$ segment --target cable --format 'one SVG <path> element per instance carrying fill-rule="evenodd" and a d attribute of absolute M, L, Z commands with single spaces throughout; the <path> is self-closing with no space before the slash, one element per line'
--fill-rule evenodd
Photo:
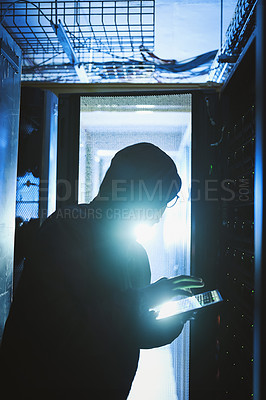
<path fill-rule="evenodd" d="M 217 142 L 210 144 L 211 147 L 215 147 L 221 144 L 223 140 L 225 127 L 224 125 L 221 129 L 221 136 L 219 140 Z"/>
<path fill-rule="evenodd" d="M 212 126 L 216 126 L 216 123 L 212 117 L 210 111 L 209 104 L 209 100 L 207 96 L 206 95 L 205 100 L 207 111 L 207 112 L 209 119 L 210 123 Z"/>
<path fill-rule="evenodd" d="M 207 112 L 211 126 L 216 127 L 217 127 L 217 125 L 214 119 L 212 118 L 210 110 L 209 101 L 208 97 L 206 95 L 205 100 L 207 111 Z M 210 144 L 210 147 L 215 147 L 221 144 L 223 140 L 224 134 L 225 126 L 222 126 L 222 128 L 218 130 L 222 131 L 221 132 L 221 135 L 219 140 L 217 142 Z"/>
<path fill-rule="evenodd" d="M 95 48 L 93 50 L 98 52 L 107 54 L 113 57 L 114 58 L 125 60 L 129 60 L 129 58 L 127 57 L 120 56 L 116 55 L 108 50 L 103 50 Z M 91 46 L 90 48 L 87 43 L 82 43 L 80 39 L 74 34 L 72 32 L 68 31 L 71 37 L 78 41 L 82 47 L 88 48 L 88 50 L 91 50 Z M 102 43 L 103 42 L 99 39 L 94 39 L 94 41 L 99 42 L 101 45 Z M 104 43 L 103 46 L 105 46 Z"/>
<path fill-rule="evenodd" d="M 141 51 L 143 57 L 143 53 L 147 53 L 147 57 L 144 58 L 145 63 L 148 64 L 155 65 L 162 70 L 173 72 L 182 72 L 190 70 L 198 67 L 204 64 L 211 62 L 215 57 L 218 51 L 216 50 L 201 54 L 195 57 L 190 61 L 185 63 L 181 61 L 180 63 L 175 60 L 165 60 L 161 59 L 155 55 L 151 52 L 148 52 L 146 49 Z M 155 61 L 149 61 L 148 62 L 149 58 L 157 60 Z M 167 61 L 171 61 L 171 63 L 167 63 Z"/>

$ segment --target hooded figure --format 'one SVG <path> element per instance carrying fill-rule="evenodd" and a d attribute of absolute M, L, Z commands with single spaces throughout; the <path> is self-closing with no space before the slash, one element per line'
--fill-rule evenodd
<path fill-rule="evenodd" d="M 169 343 L 179 335 L 187 318 L 176 316 L 156 321 L 156 315 L 150 309 L 177 294 L 185 293 L 190 288 L 204 286 L 201 279 L 190 277 L 177 277 L 175 281 L 164 278 L 150 285 L 150 268 L 147 255 L 143 247 L 137 243 L 132 233 L 132 226 L 136 221 L 144 220 L 152 224 L 158 221 L 166 206 L 178 193 L 181 183 L 174 161 L 157 147 L 148 143 L 139 143 L 119 151 L 114 157 L 101 185 L 98 195 L 91 203 L 71 206 L 58 210 L 47 219 L 40 228 L 20 279 L 5 328 L 1 349 L 1 389 L 6 391 L 7 399 L 103 399 L 126 400 L 137 369 L 140 349 L 158 347 Z"/>
<path fill-rule="evenodd" d="M 116 153 L 106 174 L 100 187 L 99 196 L 110 196 L 112 199 L 115 195 L 118 201 L 120 196 L 123 200 L 136 205 L 140 205 L 145 202 L 147 208 L 152 207 L 158 209 L 164 206 L 176 196 L 181 187 L 181 180 L 179 176 L 174 162 L 168 155 L 156 146 L 149 143 L 139 143 L 125 148 Z M 113 191 L 118 183 L 121 183 L 122 189 L 120 194 Z"/>

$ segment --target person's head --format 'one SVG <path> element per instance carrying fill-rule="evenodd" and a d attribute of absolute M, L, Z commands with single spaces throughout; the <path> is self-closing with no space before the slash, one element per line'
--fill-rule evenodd
<path fill-rule="evenodd" d="M 97 198 L 111 202 L 123 209 L 136 210 L 141 210 L 145 214 L 144 219 L 148 219 L 155 212 L 165 209 L 167 203 L 176 197 L 181 187 L 181 180 L 179 176 L 174 162 L 167 154 L 158 147 L 149 143 L 139 143 L 127 147 L 117 152 L 113 158 L 100 187 L 99 193 Z"/>

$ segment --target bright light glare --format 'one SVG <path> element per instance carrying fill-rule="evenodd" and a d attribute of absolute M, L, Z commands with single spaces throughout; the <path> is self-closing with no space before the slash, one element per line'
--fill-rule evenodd
<path fill-rule="evenodd" d="M 153 114 L 153 111 L 139 110 L 140 111 L 135 111 L 136 114 L 144 114 L 142 115 L 147 114 Z"/>
<path fill-rule="evenodd" d="M 156 307 L 155 311 L 158 311 L 159 313 L 156 319 L 160 319 L 175 315 L 176 314 L 178 313 L 178 306 L 176 301 L 170 301 L 165 303 L 160 306 Z"/>
<path fill-rule="evenodd" d="M 191 310 L 200 308 L 201 306 L 198 300 L 193 296 L 191 297 L 185 298 L 180 300 L 172 301 L 167 302 L 153 309 L 158 312 L 160 312 L 159 313 L 156 318 L 157 319 L 161 319 L 169 317 L 178 314 Z"/>
<path fill-rule="evenodd" d="M 188 231 L 189 227 L 187 223 L 187 217 L 186 213 L 187 205 L 184 201 L 171 208 L 167 208 L 165 212 L 164 225 L 163 231 L 164 239 L 164 243 L 167 248 L 176 244 L 177 243 L 185 243 L 188 238 Z"/>
<path fill-rule="evenodd" d="M 150 109 L 155 108 L 155 105 L 136 105 L 136 109 L 137 108 L 145 109 L 143 108 L 147 109 Z"/>
<path fill-rule="evenodd" d="M 136 225 L 134 229 L 134 234 L 138 243 L 142 244 L 142 245 L 149 242 L 151 240 L 152 240 L 155 234 L 156 227 L 153 224 L 152 226 L 144 223 L 142 223 L 137 225 Z"/>
<path fill-rule="evenodd" d="M 177 394 L 177 389 L 175 379 L 175 373 L 172 353 L 169 345 L 157 348 L 140 351 L 140 359 L 137 372 L 129 396 L 127 400 L 145 399 L 160 400 L 178 400 Z"/>

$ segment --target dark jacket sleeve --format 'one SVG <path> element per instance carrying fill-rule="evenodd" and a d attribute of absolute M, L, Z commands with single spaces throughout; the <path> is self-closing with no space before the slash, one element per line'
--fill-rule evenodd
<path fill-rule="evenodd" d="M 42 228 L 36 242 L 35 248 L 26 268 L 24 279 L 33 288 L 37 307 L 43 311 L 35 318 L 40 318 L 39 325 L 43 335 L 45 334 L 62 343 L 62 334 L 67 344 L 67 337 L 75 327 L 79 327 L 79 321 L 82 320 L 82 326 L 87 332 L 88 344 L 93 341 L 97 343 L 104 342 L 106 346 L 144 348 L 158 347 L 170 343 L 180 332 L 180 324 L 176 318 L 158 321 L 148 307 L 144 287 L 150 284 L 150 268 L 146 251 L 138 243 L 132 243 L 129 247 L 123 242 L 107 237 L 93 225 L 89 225 L 79 220 L 51 219 Z M 31 289 L 24 288 L 24 292 Z"/>

